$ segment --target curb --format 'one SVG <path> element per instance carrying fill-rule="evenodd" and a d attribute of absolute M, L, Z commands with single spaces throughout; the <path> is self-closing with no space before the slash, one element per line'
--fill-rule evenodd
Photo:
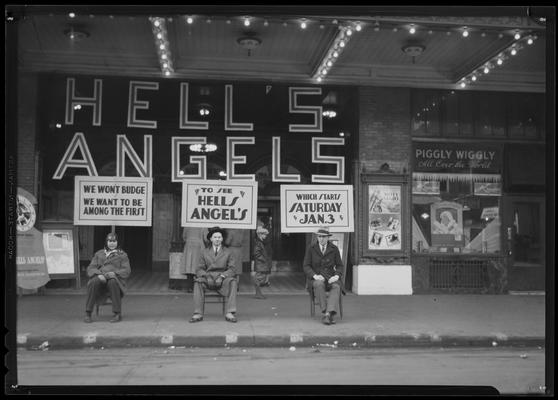
<path fill-rule="evenodd" d="M 342 337 L 336 336 L 311 336 L 307 337 L 278 335 L 263 336 L 239 335 L 214 336 L 137 336 L 133 337 L 109 336 L 62 336 L 56 337 L 28 336 L 18 337 L 17 348 L 32 350 L 54 350 L 88 348 L 178 347 L 288 347 L 292 346 L 297 347 L 364 348 L 431 347 L 545 347 L 545 337 L 508 337 L 504 339 L 490 336 L 465 336 L 397 335 L 355 335 Z"/>

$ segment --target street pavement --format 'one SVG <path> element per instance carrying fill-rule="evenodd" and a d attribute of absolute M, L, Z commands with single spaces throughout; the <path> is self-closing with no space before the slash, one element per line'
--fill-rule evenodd
<path fill-rule="evenodd" d="M 118 323 L 108 323 L 112 315 L 110 306 L 102 306 L 100 316 L 93 315 L 93 323 L 83 323 L 85 296 L 80 294 L 51 294 L 18 296 L 15 306 L 17 331 L 17 346 L 32 349 L 53 349 L 95 347 L 133 347 L 137 346 L 214 347 L 238 346 L 249 347 L 303 347 L 320 346 L 343 347 L 397 347 L 432 346 L 438 347 L 471 346 L 545 346 L 545 295 L 357 295 L 350 293 L 343 297 L 343 319 L 337 316 L 335 325 L 323 325 L 319 311 L 311 318 L 309 297 L 306 293 L 294 294 L 271 294 L 265 299 L 258 300 L 247 294 L 239 294 L 238 299 L 237 324 L 225 321 L 220 304 L 206 304 L 204 320 L 198 323 L 188 323 L 193 310 L 192 293 L 178 292 L 169 294 L 127 294 L 123 299 L 123 320 Z"/>

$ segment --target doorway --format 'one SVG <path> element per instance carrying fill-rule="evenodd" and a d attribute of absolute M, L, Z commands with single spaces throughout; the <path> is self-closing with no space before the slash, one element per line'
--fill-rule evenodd
<path fill-rule="evenodd" d="M 258 202 L 258 212 L 257 210 L 258 223 L 267 228 L 270 232 L 266 241 L 266 247 L 273 260 L 274 272 L 294 272 L 298 273 L 302 272 L 302 263 L 304 256 L 306 241 L 306 234 L 302 233 L 282 233 L 280 223 L 280 207 L 279 200 L 267 200 Z"/>
<path fill-rule="evenodd" d="M 545 202 L 543 197 L 515 196 L 506 196 L 503 202 L 503 222 L 504 236 L 507 240 L 508 260 L 508 289 L 514 291 L 537 291 L 545 289 L 545 222 L 544 218 Z"/>

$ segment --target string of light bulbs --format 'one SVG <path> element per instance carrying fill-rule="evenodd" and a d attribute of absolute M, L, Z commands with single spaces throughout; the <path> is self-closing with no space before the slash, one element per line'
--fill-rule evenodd
<path fill-rule="evenodd" d="M 489 57 L 489 59 L 481 63 L 471 70 L 472 71 L 459 78 L 456 82 L 460 88 L 464 88 L 468 85 L 473 83 L 483 76 L 487 74 L 492 70 L 504 64 L 505 61 L 516 55 L 521 50 L 525 48 L 525 45 L 530 46 L 539 38 L 536 34 L 532 33 L 522 36 L 520 32 L 516 31 L 514 34 L 514 41 L 505 48 L 497 53 L 496 55 Z"/>
<path fill-rule="evenodd" d="M 160 17 L 150 17 L 149 19 L 151 23 L 156 46 L 159 58 L 159 61 L 162 73 L 166 76 L 170 76 L 174 72 L 172 59 L 168 39 L 165 19 Z"/>

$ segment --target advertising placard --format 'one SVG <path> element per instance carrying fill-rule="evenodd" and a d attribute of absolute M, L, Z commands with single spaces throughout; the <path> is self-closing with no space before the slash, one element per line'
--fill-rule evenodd
<path fill-rule="evenodd" d="M 209 227 L 218 226 L 224 228 L 249 229 L 256 229 L 257 217 L 257 193 L 258 185 L 256 181 L 191 180 L 183 182 L 182 196 L 182 206 L 181 227 Z"/>
<path fill-rule="evenodd" d="M 75 176 L 74 205 L 74 225 L 86 225 L 101 226 L 108 225 L 131 226 L 152 226 L 152 178 L 136 177 L 107 177 Z"/>
<path fill-rule="evenodd" d="M 368 250 L 399 250 L 402 248 L 401 241 L 401 185 L 369 185 L 368 198 L 369 219 L 368 234 Z"/>
<path fill-rule="evenodd" d="M 330 232 L 354 232 L 354 226 L 353 185 L 281 185 L 281 232 L 315 232 L 318 227 L 323 226 L 329 227 Z"/>

